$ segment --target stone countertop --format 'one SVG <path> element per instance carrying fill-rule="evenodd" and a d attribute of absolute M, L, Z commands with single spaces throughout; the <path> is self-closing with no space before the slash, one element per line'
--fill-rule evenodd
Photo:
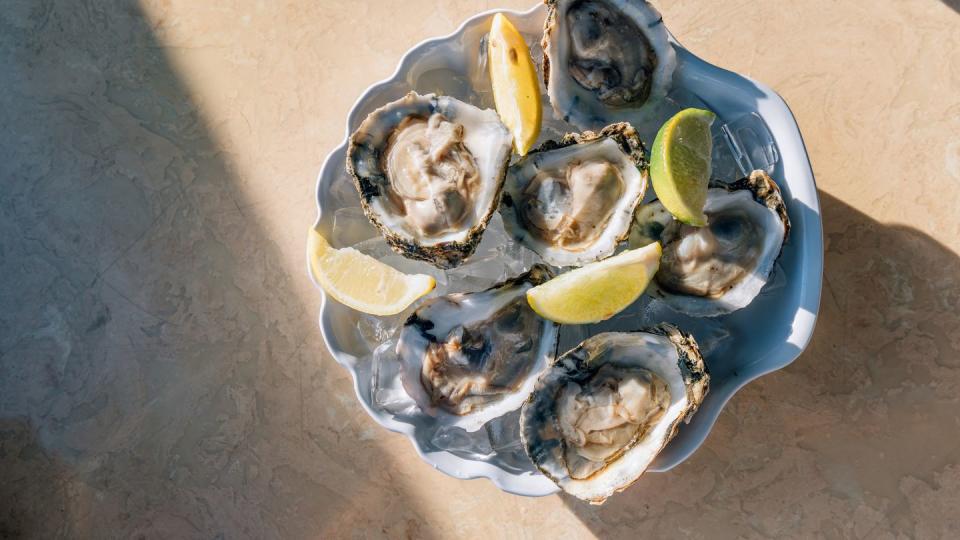
<path fill-rule="evenodd" d="M 708 61 L 763 81 L 786 97 L 804 133 L 820 189 L 826 240 L 826 270 L 819 326 L 812 344 L 797 362 L 746 387 L 729 404 L 703 447 L 687 462 L 667 474 L 654 474 L 599 508 L 560 495 L 531 500 L 502 493 L 488 482 L 449 479 L 421 461 L 406 440 L 377 426 L 357 405 L 347 373 L 325 353 L 316 323 L 320 297 L 304 273 L 304 233 L 315 217 L 313 185 L 323 157 L 342 140 L 345 114 L 362 89 L 391 73 L 402 54 L 421 39 L 450 32 L 472 13 L 496 7 L 527 9 L 531 1 L 333 0 L 291 2 L 152 0 L 119 2 L 10 0 L 0 11 L 0 499 L 0 537 L 273 538 L 398 537 L 943 538 L 960 536 L 960 259 L 960 4 L 955 0 L 804 1 L 684 0 L 658 3 L 669 26 L 681 42 Z"/>

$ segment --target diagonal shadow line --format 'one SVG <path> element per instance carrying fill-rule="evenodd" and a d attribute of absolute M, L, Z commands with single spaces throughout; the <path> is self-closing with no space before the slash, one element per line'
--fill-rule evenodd
<path fill-rule="evenodd" d="M 960 0 L 941 0 L 943 3 L 955 11 L 955 12 L 960 13 Z"/>
<path fill-rule="evenodd" d="M 912 535 L 917 503 L 902 486 L 914 483 L 937 487 L 937 477 L 960 459 L 955 433 L 940 427 L 960 423 L 960 414 L 949 397 L 936 391 L 914 392 L 914 388 L 950 388 L 960 384 L 960 363 L 950 337 L 960 331 L 960 256 L 925 232 L 907 226 L 883 224 L 828 193 L 820 191 L 826 246 L 825 280 L 827 286 L 815 335 L 807 351 L 790 366 L 751 383 L 729 403 L 702 449 L 668 474 L 648 474 L 632 487 L 596 508 L 564 495 L 565 505 L 600 538 L 635 538 L 639 529 L 656 536 L 672 537 L 680 530 L 712 534 L 719 522 L 727 536 L 809 536 L 821 530 L 820 512 L 850 515 L 866 506 L 884 509 L 870 528 Z M 854 535 L 852 523 L 836 524 L 839 536 Z M 910 410 L 923 410 L 926 420 L 919 423 Z M 790 518 L 805 515 L 815 522 Z"/>
<path fill-rule="evenodd" d="M 320 343 L 313 314 L 298 302 L 276 302 L 297 298 L 295 283 L 277 248 L 255 215 L 233 210 L 249 206 L 233 170 L 140 6 L 44 0 L 11 7 L 0 12 L 0 70 L 0 161 L 0 223 L 15 223 L 25 234 L 0 238 L 3 311 L 0 315 L 0 374 L 0 501 L 0 536 L 87 537 L 108 530 L 112 535 L 306 537 L 349 530 L 360 506 L 387 508 L 395 498 L 406 500 L 398 520 L 420 513 L 415 497 L 405 496 L 403 484 L 363 469 L 362 463 L 390 464 L 391 456 L 377 445 L 345 447 L 320 411 L 330 409 L 350 418 L 329 389 L 340 377 L 315 360 Z M 386 528 L 399 510 L 380 515 Z M 312 178 L 296 189 L 308 194 Z"/>

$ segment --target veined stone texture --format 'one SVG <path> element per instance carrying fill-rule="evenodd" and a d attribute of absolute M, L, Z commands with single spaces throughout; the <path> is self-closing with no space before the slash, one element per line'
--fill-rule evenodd
<path fill-rule="evenodd" d="M 671 30 L 685 46 L 712 63 L 766 82 L 786 98 L 801 125 L 819 184 L 826 241 L 826 272 L 819 324 L 811 347 L 793 365 L 748 385 L 727 406 L 704 446 L 684 464 L 666 474 L 652 474 L 599 508 L 559 495 L 532 500 L 504 494 L 487 481 L 454 481 L 422 462 L 406 440 L 377 426 L 357 404 L 348 375 L 325 352 L 316 322 L 320 297 L 303 271 L 306 230 L 315 218 L 314 181 L 324 156 L 343 140 L 346 113 L 365 87 L 391 74 L 403 53 L 422 39 L 449 33 L 473 13 L 496 7 L 527 9 L 534 1 L 370 1 L 6 0 L 0 8 L 0 459 L 0 538 L 638 538 L 960 538 L 960 208 L 960 4 L 955 0 L 800 1 L 682 0 L 657 2 Z"/>

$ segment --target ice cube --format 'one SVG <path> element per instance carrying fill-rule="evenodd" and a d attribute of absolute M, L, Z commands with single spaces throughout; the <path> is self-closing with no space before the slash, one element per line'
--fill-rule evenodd
<path fill-rule="evenodd" d="M 650 301 L 649 297 L 641 296 L 638 300 L 614 316 L 610 319 L 590 326 L 589 331 L 591 335 L 604 332 L 626 332 L 638 330 L 642 325 L 642 315 L 646 305 Z"/>
<path fill-rule="evenodd" d="M 482 429 L 471 433 L 459 427 L 445 425 L 441 425 L 436 430 L 431 438 L 431 443 L 439 449 L 460 454 L 465 454 L 478 459 L 488 458 L 493 452 L 486 432 Z"/>
<path fill-rule="evenodd" d="M 332 239 L 333 245 L 339 248 L 352 246 L 361 242 L 377 236 L 378 232 L 373 226 L 363 212 L 362 208 L 357 206 L 341 208 L 335 212 Z"/>
<path fill-rule="evenodd" d="M 644 310 L 640 318 L 642 327 L 650 327 L 660 323 L 665 322 L 675 325 L 683 331 L 692 335 L 697 342 L 704 357 L 721 354 L 730 341 L 732 332 L 725 326 L 723 318 L 710 318 L 692 317 L 675 311 L 660 299 L 652 299 Z"/>
<path fill-rule="evenodd" d="M 511 265 L 513 261 L 503 253 L 502 247 L 510 241 L 500 227 L 487 228 L 484 239 L 477 251 L 460 266 L 447 271 L 448 285 L 446 289 L 449 292 L 473 292 L 483 290 L 497 283 L 514 276 L 518 273 Z"/>
<path fill-rule="evenodd" d="M 418 408 L 415 402 L 401 389 L 382 389 L 377 391 L 376 398 L 376 406 L 382 410 L 395 416 L 412 416 L 417 413 Z"/>
<path fill-rule="evenodd" d="M 425 262 L 408 258 L 396 253 L 394 253 L 381 257 L 380 261 L 406 274 L 423 274 L 432 276 L 436 281 L 438 287 L 443 288 L 447 282 L 447 272 Z"/>
<path fill-rule="evenodd" d="M 452 271 L 447 272 L 448 285 L 447 289 L 451 292 L 473 292 L 483 290 L 507 278 L 511 272 L 506 263 L 506 259 L 498 256 L 479 260 L 470 260 L 465 264 Z"/>
<path fill-rule="evenodd" d="M 772 173 L 779 159 L 779 153 L 774 140 L 762 118 L 756 113 L 751 112 L 732 119 L 727 119 L 726 123 L 716 122 L 714 128 L 714 177 L 727 181 L 746 176 L 753 170 L 759 169 Z M 735 163 L 736 171 L 732 176 L 719 176 L 719 174 L 727 174 L 728 164 L 731 160 Z"/>
<path fill-rule="evenodd" d="M 468 79 L 472 92 L 469 97 L 468 103 L 482 109 L 494 109 L 495 105 L 487 62 L 487 53 L 488 35 L 484 34 L 478 41 L 476 52 L 476 61 L 470 70 L 468 75 Z"/>
<path fill-rule="evenodd" d="M 721 354 L 730 341 L 732 333 L 727 328 L 716 319 L 704 319 L 696 330 L 695 338 L 704 357 L 708 357 Z"/>
<path fill-rule="evenodd" d="M 481 88 L 474 88 L 474 91 L 471 95 L 470 104 L 481 109 L 492 109 L 495 107 L 495 103 L 492 90 Z"/>
<path fill-rule="evenodd" d="M 485 427 L 490 441 L 490 445 L 496 455 L 491 461 L 501 468 L 515 472 L 534 471 L 536 470 L 526 453 L 520 434 L 520 410 L 518 409 L 488 423 Z"/>
<path fill-rule="evenodd" d="M 332 208 L 355 207 L 359 207 L 360 199 L 352 178 L 343 166 L 331 182 L 327 196 L 324 202 L 324 206 Z"/>
<path fill-rule="evenodd" d="M 368 346 L 372 351 L 395 335 L 398 329 L 409 315 L 405 312 L 400 314 L 391 316 L 380 316 L 365 314 L 360 314 L 357 319 L 357 331 L 361 338 Z"/>
<path fill-rule="evenodd" d="M 495 463 L 500 468 L 518 474 L 540 474 L 525 451 L 522 445 L 514 448 L 506 449 L 496 452 L 491 462 Z"/>
<path fill-rule="evenodd" d="M 370 388 L 373 393 L 371 401 L 376 401 L 376 392 L 383 388 L 388 388 L 393 385 L 394 379 L 399 376 L 399 362 L 395 350 L 396 343 L 389 339 L 375 348 L 370 354 L 371 370 L 371 383 Z"/>
<path fill-rule="evenodd" d="M 531 34 L 525 33 L 523 35 L 524 39 L 528 46 L 529 52 L 539 79 L 542 79 L 539 75 L 543 73 L 543 61 L 542 34 Z"/>
<path fill-rule="evenodd" d="M 388 340 L 376 348 L 371 355 L 373 366 L 371 374 L 371 401 L 375 407 L 395 415 L 410 415 L 417 407 L 413 399 L 408 396 L 403 388 L 400 376 L 400 362 L 395 351 L 396 343 L 392 340 Z"/>
<path fill-rule="evenodd" d="M 382 236 L 378 236 L 361 241 L 352 245 L 353 248 L 365 254 L 377 259 L 382 259 L 385 257 L 395 254 L 386 241 Z"/>
<path fill-rule="evenodd" d="M 488 422 L 485 427 L 489 440 L 491 448 L 498 453 L 518 449 L 522 449 L 522 442 L 520 436 L 520 410 L 518 409 Z"/>
<path fill-rule="evenodd" d="M 711 161 L 711 175 L 713 179 L 728 183 L 740 178 L 743 176 L 740 166 L 726 137 L 726 136 L 715 123 L 713 130 L 713 147 Z"/>
<path fill-rule="evenodd" d="M 471 101 L 475 96 L 468 77 L 459 71 L 445 67 L 425 71 L 419 74 L 416 80 L 411 85 L 413 89 L 422 95 L 433 93 L 439 95 L 452 96 L 464 101 Z"/>
<path fill-rule="evenodd" d="M 652 326 L 661 322 L 669 322 L 680 315 L 660 299 L 651 299 L 642 310 L 640 313 L 640 324 L 645 327 Z"/>
<path fill-rule="evenodd" d="M 541 131 L 537 141 L 537 146 L 548 140 L 559 141 L 566 133 L 576 133 L 580 131 L 571 124 L 555 116 L 550 101 L 545 94 L 542 100 L 542 116 Z"/>
<path fill-rule="evenodd" d="M 506 251 L 503 256 L 506 265 L 509 269 L 511 276 L 515 276 L 523 273 L 527 271 L 536 264 L 543 262 L 538 254 L 515 243 L 516 247 Z"/>
<path fill-rule="evenodd" d="M 503 225 L 501 216 L 497 212 L 491 219 L 483 234 L 482 239 L 475 252 L 466 262 L 476 259 L 482 259 L 494 256 L 500 253 L 502 246 L 512 241 L 505 231 Z"/>
<path fill-rule="evenodd" d="M 529 270 L 534 265 L 543 262 L 542 258 L 535 252 L 527 248 L 522 244 L 516 241 L 511 236 L 506 236 L 504 241 L 498 250 L 499 258 L 504 261 L 510 272 L 512 277 Z"/>

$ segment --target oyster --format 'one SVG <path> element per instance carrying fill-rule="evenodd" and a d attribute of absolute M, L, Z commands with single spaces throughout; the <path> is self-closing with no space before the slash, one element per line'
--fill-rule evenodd
<path fill-rule="evenodd" d="M 501 206 L 501 213 L 506 231 L 529 248 L 538 253 L 548 263 L 555 266 L 578 266 L 613 255 L 618 243 L 628 236 L 633 214 L 646 189 L 648 177 L 645 149 L 634 128 L 625 122 L 604 127 L 599 133 L 567 134 L 558 142 L 548 141 L 511 166 L 508 171 Z"/>
<path fill-rule="evenodd" d="M 699 228 L 683 224 L 673 218 L 658 200 L 638 209 L 635 226 L 631 234 L 631 245 L 638 246 L 660 240 L 663 249 L 660 267 L 647 293 L 663 300 L 675 310 L 694 316 L 716 316 L 740 309 L 752 302 L 769 279 L 789 231 L 790 224 L 785 205 L 778 186 L 764 171 L 756 170 L 748 177 L 729 185 L 712 182 L 704 209 L 709 224 Z"/>
<path fill-rule="evenodd" d="M 554 353 L 557 337 L 556 325 L 537 316 L 526 302 L 525 291 L 553 277 L 544 265 L 535 265 L 529 272 L 481 292 L 452 294 L 428 300 L 410 316 L 402 328 L 397 346 L 397 353 L 402 364 L 401 379 L 405 390 L 425 412 L 443 423 L 474 431 L 490 420 L 520 407 L 533 388 L 536 379 Z"/>
<path fill-rule="evenodd" d="M 645 0 L 546 0 L 548 11 L 542 43 L 544 52 L 543 71 L 549 97 L 557 116 L 584 129 L 593 129 L 615 121 L 633 119 L 648 105 L 665 96 L 669 88 L 676 63 L 676 57 L 660 14 Z"/>
<path fill-rule="evenodd" d="M 645 331 L 622 333 L 602 333 L 589 338 L 556 360 L 540 378 L 534 391 L 521 409 L 521 437 L 527 453 L 537 467 L 567 493 L 596 504 L 635 482 L 676 433 L 681 421 L 688 422 L 703 401 L 709 386 L 709 375 L 694 338 L 665 323 Z"/>
<path fill-rule="evenodd" d="M 387 240 L 393 249 L 410 258 L 426 261 L 440 268 L 456 267 L 476 249 L 487 224 L 497 206 L 507 165 L 511 154 L 512 136 L 493 110 L 482 110 L 447 96 L 421 95 L 411 92 L 404 97 L 370 113 L 350 138 L 347 153 L 347 168 L 354 177 L 365 214 Z"/>

